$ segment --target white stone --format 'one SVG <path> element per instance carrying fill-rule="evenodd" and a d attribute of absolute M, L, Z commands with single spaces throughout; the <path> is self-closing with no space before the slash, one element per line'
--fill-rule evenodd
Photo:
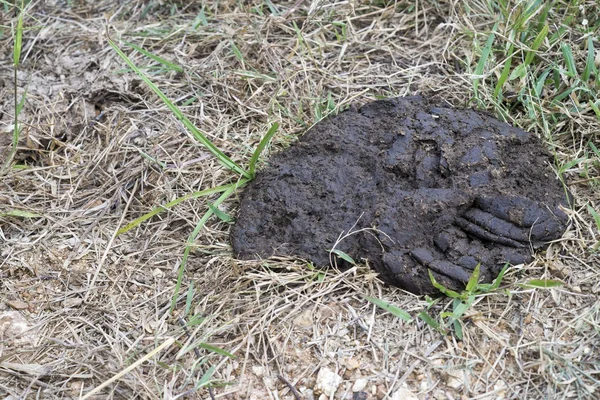
<path fill-rule="evenodd" d="M 359 392 L 364 390 L 368 383 L 368 379 L 362 378 L 360 378 L 356 380 L 352 387 L 352 391 L 355 392 Z"/>
<path fill-rule="evenodd" d="M 391 395 L 391 400 L 419 400 L 417 396 L 411 391 L 407 388 L 402 387 Z"/>
<path fill-rule="evenodd" d="M 152 272 L 152 275 L 156 278 L 162 278 L 164 276 L 164 272 L 160 269 L 159 268 L 155 268 Z"/>
<path fill-rule="evenodd" d="M 319 371 L 316 381 L 316 390 L 319 391 L 328 397 L 334 395 L 342 381 L 342 377 L 330 369 L 323 366 Z"/>
<path fill-rule="evenodd" d="M 460 380 L 452 376 L 447 379 L 447 386 L 452 387 L 450 388 L 456 389 L 460 388 L 463 384 L 464 383 Z"/>
<path fill-rule="evenodd" d="M 460 388 L 464 383 L 464 376 L 461 370 L 450 370 L 448 372 L 447 370 L 448 377 L 446 383 L 449 387 L 456 389 Z"/>

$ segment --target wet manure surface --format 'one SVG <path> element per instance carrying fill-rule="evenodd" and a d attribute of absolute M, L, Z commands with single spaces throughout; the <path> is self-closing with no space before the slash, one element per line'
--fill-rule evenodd
<path fill-rule="evenodd" d="M 550 166 L 552 159 L 537 137 L 480 111 L 457 109 L 419 97 L 405 97 L 372 102 L 358 109 L 351 109 L 319 122 L 293 146 L 273 156 L 242 195 L 239 215 L 230 235 L 235 257 L 242 259 L 268 258 L 275 255 L 304 257 L 320 267 L 330 265 L 332 258 L 331 248 L 343 251 L 356 260 L 366 260 L 385 282 L 418 294 L 435 292 L 428 273 L 430 269 L 439 283 L 454 289 L 462 288 L 477 265 L 481 264 L 481 280 L 491 282 L 506 262 L 516 264 L 531 261 L 534 250 L 560 237 L 566 228 L 567 218 L 560 208 L 568 206 L 565 190 Z M 338 265 L 347 263 L 337 258 Z"/>

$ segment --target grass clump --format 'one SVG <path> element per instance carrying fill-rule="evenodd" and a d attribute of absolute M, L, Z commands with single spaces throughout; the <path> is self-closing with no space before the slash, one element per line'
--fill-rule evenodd
<path fill-rule="evenodd" d="M 479 53 L 479 61 L 473 73 L 473 97 L 480 106 L 494 108 L 497 113 L 506 119 L 520 109 L 543 130 L 545 138 L 552 142 L 553 138 L 550 128 L 566 118 L 567 113 L 595 114 L 600 102 L 599 94 L 600 80 L 595 59 L 594 39 L 600 27 L 600 20 L 596 14 L 591 15 L 589 20 L 582 16 L 578 18 L 573 14 L 559 10 L 553 2 L 535 1 L 515 3 L 502 1 L 486 3 L 487 11 L 495 13 L 498 18 Z M 567 28 L 579 25 L 581 47 L 586 49 L 584 58 L 575 59 L 572 42 L 566 39 L 574 33 Z M 579 12 L 579 6 L 573 4 L 568 8 Z M 478 10 L 473 7 L 470 11 L 474 13 Z M 475 37 L 477 32 L 469 32 Z"/>
<path fill-rule="evenodd" d="M 432 317 L 427 311 L 441 299 L 439 298 L 435 300 L 427 299 L 429 304 L 426 310 L 419 313 L 417 316 L 430 326 L 443 334 L 453 333 L 459 340 L 463 340 L 463 323 L 462 319 L 466 311 L 472 307 L 477 297 L 497 290 L 501 283 L 505 273 L 509 265 L 505 265 L 491 284 L 479 283 L 480 271 L 480 265 L 478 264 L 470 278 L 464 290 L 459 292 L 449 289 L 437 282 L 431 271 L 429 271 L 430 280 L 435 288 L 448 297 L 452 299 L 452 311 L 445 311 L 440 313 L 437 319 Z"/>
<path fill-rule="evenodd" d="M 443 311 L 437 316 L 432 316 L 431 311 L 434 306 L 443 300 L 444 297 L 437 297 L 435 300 L 428 296 L 424 296 L 428 304 L 426 310 L 420 312 L 416 315 L 428 325 L 443 335 L 454 334 L 459 340 L 463 340 L 463 318 L 466 311 L 470 309 L 478 297 L 495 291 L 499 288 L 505 273 L 510 265 L 506 264 L 491 284 L 479 283 L 480 271 L 480 264 L 475 268 L 464 290 L 459 292 L 449 289 L 437 282 L 431 271 L 428 272 L 433 286 L 442 294 L 448 298 L 452 299 L 452 311 Z M 409 313 L 380 299 L 365 296 L 365 299 L 395 316 L 407 322 L 411 322 L 412 318 Z"/>
<path fill-rule="evenodd" d="M 463 340 L 464 320 L 465 313 L 473 306 L 478 298 L 498 291 L 505 274 L 509 267 L 508 262 L 500 271 L 497 277 L 490 283 L 479 283 L 480 273 L 480 263 L 474 270 L 464 289 L 459 292 L 447 288 L 438 282 L 430 269 L 429 274 L 432 285 L 443 295 L 434 299 L 429 296 L 424 296 L 427 303 L 426 309 L 416 314 L 418 318 L 443 335 L 453 334 L 458 340 Z M 395 316 L 407 322 L 411 322 L 412 318 L 408 312 L 380 299 L 364 295 L 365 299 Z M 549 279 L 532 279 L 518 286 L 530 289 L 545 289 L 563 286 L 562 282 Z M 443 301 L 445 297 L 451 299 L 449 305 L 452 311 L 441 311 L 437 316 L 432 313 L 433 307 Z"/>

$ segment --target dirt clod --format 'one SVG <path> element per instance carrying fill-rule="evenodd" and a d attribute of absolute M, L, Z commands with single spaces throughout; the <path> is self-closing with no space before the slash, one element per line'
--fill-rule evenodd
<path fill-rule="evenodd" d="M 343 251 L 355 260 L 367 260 L 384 281 L 415 293 L 434 293 L 427 270 L 431 270 L 437 280 L 447 287 L 460 289 L 480 262 L 482 281 L 489 282 L 496 276 L 504 263 L 524 263 L 532 260 L 532 250 L 560 237 L 566 228 L 567 217 L 559 208 L 567 205 L 565 190 L 550 166 L 551 158 L 537 137 L 480 111 L 457 109 L 419 97 L 406 97 L 372 102 L 359 109 L 350 109 L 315 125 L 294 146 L 274 156 L 243 194 L 239 214 L 231 235 L 234 254 L 241 259 L 266 258 L 275 255 L 291 255 L 309 259 L 319 266 L 329 265 L 334 258 L 331 249 Z M 337 264 L 343 266 L 348 262 L 338 258 Z"/>

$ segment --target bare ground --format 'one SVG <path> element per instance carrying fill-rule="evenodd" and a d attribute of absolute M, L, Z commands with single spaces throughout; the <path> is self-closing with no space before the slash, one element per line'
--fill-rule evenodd
<path fill-rule="evenodd" d="M 194 141 L 167 108 L 125 65 L 107 43 L 106 37 L 133 43 L 183 68 L 183 73 L 167 69 L 159 62 L 121 46 L 208 137 L 234 160 L 246 166 L 256 146 L 273 121 L 282 125 L 265 155 L 285 147 L 325 114 L 356 102 L 409 94 L 427 94 L 464 106 L 473 96 L 474 69 L 495 19 L 483 2 L 358 2 L 290 1 L 249 4 L 226 0 L 202 10 L 195 2 L 32 2 L 27 9 L 17 93 L 26 94 L 16 166 L 3 173 L 0 186 L 0 393 L 6 398 L 80 398 L 96 388 L 89 398 L 132 399 L 184 398 L 263 399 L 327 398 L 317 386 L 318 371 L 329 371 L 343 378 L 333 399 L 488 399 L 595 398 L 599 395 L 600 267 L 598 260 L 598 227 L 589 208 L 600 210 L 599 161 L 587 158 L 589 141 L 599 143 L 600 121 L 592 111 L 570 112 L 571 95 L 558 106 L 545 101 L 536 116 L 514 106 L 508 120 L 545 138 L 560 167 L 579 157 L 585 160 L 565 167 L 564 176 L 574 196 L 570 230 L 530 264 L 511 267 L 499 292 L 479 297 L 463 319 L 465 339 L 439 333 L 418 318 L 407 323 L 373 306 L 363 296 L 379 297 L 415 315 L 428 305 L 425 299 L 383 285 L 365 265 L 346 271 L 316 271 L 300 260 L 235 261 L 228 240 L 229 224 L 212 217 L 194 244 L 175 312 L 168 313 L 186 240 L 206 210 L 206 198 L 191 199 L 121 235 L 115 234 L 124 224 L 182 195 L 235 181 L 237 177 Z M 14 109 L 11 25 L 16 16 L 7 5 L 0 15 L 3 33 L 0 40 L 0 154 L 8 154 Z M 584 60 L 586 51 L 580 21 L 594 12 L 592 1 L 550 13 L 552 31 L 565 25 L 564 42 L 571 44 L 577 61 Z M 491 63 L 480 81 L 480 97 L 490 108 L 493 83 L 503 66 Z M 562 280 L 565 286 L 544 290 L 518 286 L 532 278 Z M 538 56 L 549 63 L 560 60 L 560 48 L 542 48 Z M 234 215 L 238 201 L 233 197 L 220 208 Z M 431 309 L 435 316 L 452 305 L 446 299 Z M 33 218 L 5 215 L 16 210 L 39 214 Z M 220 347 L 236 357 L 229 358 L 200 343 Z M 575 20 L 561 25 L 561 17 L 572 14 Z"/>

